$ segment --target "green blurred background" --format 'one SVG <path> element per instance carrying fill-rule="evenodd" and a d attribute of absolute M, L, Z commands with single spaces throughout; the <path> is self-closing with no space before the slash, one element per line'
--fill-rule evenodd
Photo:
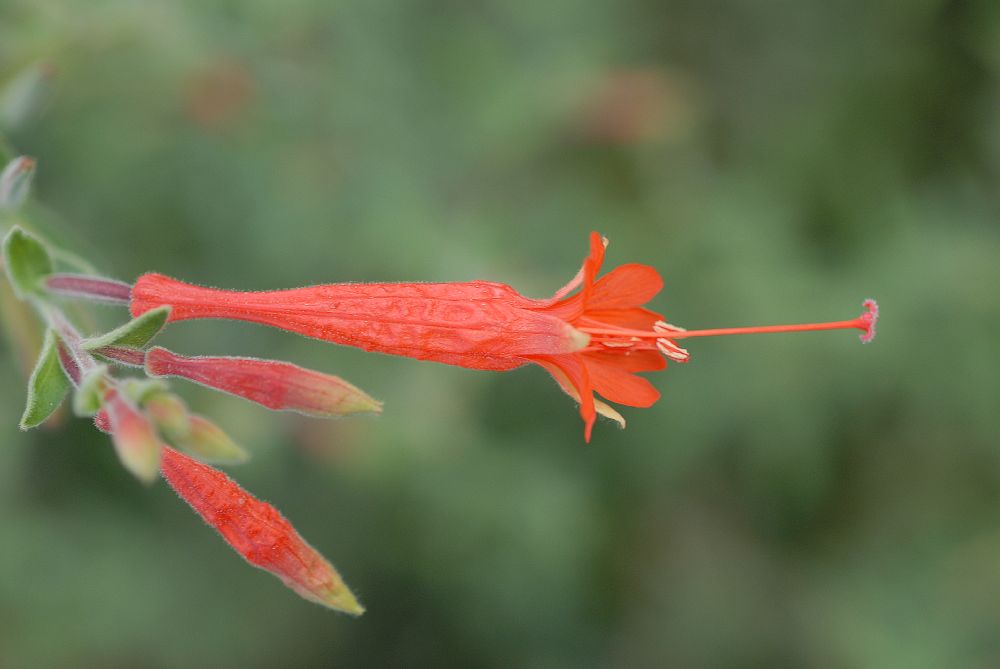
<path fill-rule="evenodd" d="M 323 422 L 274 413 L 179 382 L 174 387 L 248 446 L 255 459 L 230 473 L 255 494 L 274 503 L 336 564 L 370 611 L 357 621 L 304 602 L 240 559 L 163 484 L 145 490 L 120 467 L 104 436 L 68 415 L 59 428 L 18 433 L 24 372 L 8 346 L 0 362 L 0 579 L 0 668 L 25 667 L 987 667 L 1000 665 L 1000 226 L 1000 6 L 994 0 L 798 1 L 708 0 L 510 0 L 505 2 L 0 0 L 0 115 L 9 145 L 40 161 L 30 224 L 110 274 L 128 280 L 151 269 L 209 285 L 258 289 L 343 281 L 492 279 L 544 297 L 575 274 L 591 228 L 610 237 L 609 263 L 644 262 L 660 268 L 668 287 L 651 305 L 687 328 L 853 318 L 865 296 L 879 298 L 885 319 L 871 347 L 845 332 L 692 341 L 693 360 L 653 378 L 665 397 L 651 410 L 626 410 L 627 431 L 602 421 L 586 447 L 577 410 L 540 368 L 494 374 L 363 353 L 239 323 L 191 322 L 171 327 L 162 341 L 182 353 L 275 356 L 346 377 L 387 403 L 383 417 Z M 101 307 L 100 322 L 113 325 L 124 313 Z"/>

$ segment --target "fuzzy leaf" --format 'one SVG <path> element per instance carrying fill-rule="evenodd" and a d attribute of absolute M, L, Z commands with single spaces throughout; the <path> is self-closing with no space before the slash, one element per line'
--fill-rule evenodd
<path fill-rule="evenodd" d="M 42 350 L 29 381 L 26 408 L 20 422 L 21 429 L 26 430 L 40 425 L 59 407 L 70 388 L 70 383 L 62 369 L 59 360 L 57 338 L 50 329 L 46 334 Z"/>
<path fill-rule="evenodd" d="M 9 162 L 0 175 L 0 209 L 15 211 L 22 205 L 28 194 L 34 177 L 36 164 L 33 159 L 22 156 Z"/>
<path fill-rule="evenodd" d="M 52 263 L 45 246 L 36 238 L 16 225 L 7 235 L 3 243 L 3 255 L 6 272 L 18 296 L 23 298 L 41 291 L 40 285 L 41 279 L 52 271 Z"/>
<path fill-rule="evenodd" d="M 106 347 L 114 347 L 145 348 L 164 327 L 170 314 L 170 306 L 164 306 L 144 313 L 121 326 L 101 336 L 86 339 L 82 342 L 84 348 L 91 351 Z"/>

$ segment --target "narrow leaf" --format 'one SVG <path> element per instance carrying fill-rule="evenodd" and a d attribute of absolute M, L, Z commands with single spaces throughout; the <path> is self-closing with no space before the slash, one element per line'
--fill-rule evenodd
<path fill-rule="evenodd" d="M 15 211 L 22 205 L 28 194 L 35 174 L 36 163 L 32 158 L 21 156 L 9 162 L 0 175 L 0 209 Z"/>
<path fill-rule="evenodd" d="M 70 388 L 70 382 L 63 371 L 59 359 L 57 338 L 50 329 L 46 334 L 42 350 L 28 383 L 27 405 L 20 422 L 20 429 L 25 430 L 41 425 L 59 407 Z"/>
<path fill-rule="evenodd" d="M 52 263 L 46 248 L 39 240 L 16 225 L 7 235 L 3 243 L 3 255 L 6 272 L 18 296 L 22 298 L 40 292 L 41 279 L 52 271 Z"/>
<path fill-rule="evenodd" d="M 164 327 L 170 314 L 170 306 L 165 306 L 144 313 L 121 326 L 101 336 L 85 339 L 82 346 L 86 349 L 92 351 L 106 347 L 112 347 L 145 348 Z"/>

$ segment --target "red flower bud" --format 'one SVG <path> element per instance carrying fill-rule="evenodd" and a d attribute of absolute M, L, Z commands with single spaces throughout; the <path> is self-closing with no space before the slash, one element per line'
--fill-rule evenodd
<path fill-rule="evenodd" d="M 151 423 L 132 403 L 114 387 L 105 391 L 103 398 L 103 407 L 114 446 L 123 465 L 144 483 L 151 484 L 156 478 L 159 467 L 162 445 Z"/>
<path fill-rule="evenodd" d="M 338 377 L 306 369 L 287 362 L 235 357 L 190 357 L 179 355 L 160 347 L 154 347 L 146 353 L 146 372 L 152 376 L 175 376 L 187 379 L 208 387 L 244 398 L 274 410 L 289 410 L 312 416 L 327 417 L 359 412 L 380 412 L 382 405 L 361 390 Z"/>
<path fill-rule="evenodd" d="M 161 471 L 168 483 L 207 523 L 218 531 L 229 545 L 251 564 L 272 573 L 302 597 L 322 605 L 359 616 L 364 610 L 331 564 L 302 538 L 285 518 L 271 505 L 256 499 L 222 472 L 182 454 L 168 447 L 164 447 Z"/>

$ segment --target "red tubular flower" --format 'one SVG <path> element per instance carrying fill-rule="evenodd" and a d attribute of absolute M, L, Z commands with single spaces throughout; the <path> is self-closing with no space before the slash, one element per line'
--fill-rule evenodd
<path fill-rule="evenodd" d="M 382 404 L 359 389 L 338 377 L 306 369 L 293 364 L 279 361 L 234 357 L 182 356 L 160 347 L 154 347 L 145 353 L 145 369 L 150 376 L 173 376 L 182 377 L 205 386 L 244 398 L 274 410 L 289 410 L 312 416 L 329 417 L 358 412 L 380 412 Z"/>
<path fill-rule="evenodd" d="M 548 300 L 526 298 L 507 285 L 480 281 L 456 283 L 337 284 L 268 292 L 236 292 L 194 286 L 155 273 L 141 276 L 131 290 L 131 312 L 135 316 L 162 305 L 171 305 L 170 321 L 200 318 L 223 318 L 261 323 L 340 344 L 477 369 L 503 371 L 536 362 L 550 372 L 565 391 L 579 401 L 588 442 L 597 412 L 625 424 L 615 409 L 593 397 L 594 391 L 613 403 L 645 408 L 656 402 L 660 393 L 645 379 L 634 374 L 664 369 L 667 359 L 685 363 L 690 355 L 674 341 L 685 337 L 819 329 L 859 328 L 870 338 L 877 313 L 867 301 L 868 312 L 850 321 L 805 325 L 689 331 L 665 323 L 661 315 L 642 307 L 662 289 L 662 280 L 654 267 L 627 263 L 598 278 L 607 240 L 592 232 L 590 253 L 575 278 Z"/>
<path fill-rule="evenodd" d="M 161 471 L 170 486 L 211 526 L 217 530 L 229 545 L 251 564 L 272 573 L 303 598 L 328 607 L 359 616 L 364 610 L 331 564 L 302 538 L 285 518 L 271 505 L 256 499 L 222 472 L 188 457 L 169 447 L 164 447 Z"/>

